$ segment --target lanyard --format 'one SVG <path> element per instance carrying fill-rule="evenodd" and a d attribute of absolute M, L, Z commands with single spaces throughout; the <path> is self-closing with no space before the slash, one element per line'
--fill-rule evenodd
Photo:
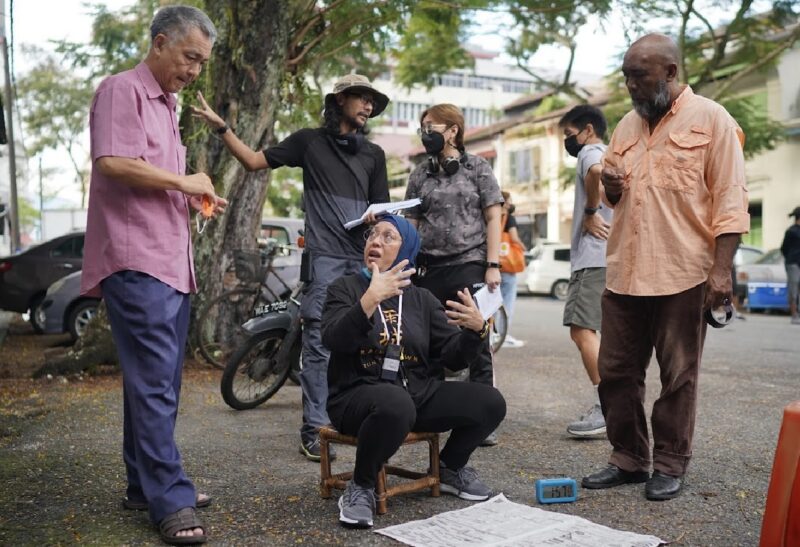
<path fill-rule="evenodd" d="M 401 293 L 399 297 L 398 310 L 398 320 L 396 338 L 396 343 L 399 347 L 400 343 L 401 334 L 402 314 L 402 306 L 403 294 Z M 378 304 L 378 308 L 387 338 L 388 341 L 391 342 L 390 337 L 390 332 L 380 304 Z"/>

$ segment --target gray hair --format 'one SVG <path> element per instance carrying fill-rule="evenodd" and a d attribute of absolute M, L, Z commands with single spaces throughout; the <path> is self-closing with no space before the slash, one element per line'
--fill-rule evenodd
<path fill-rule="evenodd" d="M 151 37 L 153 41 L 158 34 L 162 34 L 170 38 L 177 37 L 183 37 L 193 27 L 199 29 L 212 43 L 216 40 L 217 34 L 215 26 L 206 14 L 199 9 L 191 6 L 174 5 L 161 8 L 154 17 L 150 27 Z"/>

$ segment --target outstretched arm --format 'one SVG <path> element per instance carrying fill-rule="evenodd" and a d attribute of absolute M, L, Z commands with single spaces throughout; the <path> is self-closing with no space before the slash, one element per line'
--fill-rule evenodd
<path fill-rule="evenodd" d="M 231 153 L 248 171 L 252 171 L 269 168 L 270 167 L 263 152 L 252 149 L 241 141 L 229 126 L 226 131 L 221 134 L 221 138 L 228 149 Z M 201 107 L 191 106 L 192 115 L 201 119 L 215 132 L 227 126 L 226 122 L 217 114 L 213 111 L 205 100 L 201 92 L 198 91 L 197 97 Z"/>

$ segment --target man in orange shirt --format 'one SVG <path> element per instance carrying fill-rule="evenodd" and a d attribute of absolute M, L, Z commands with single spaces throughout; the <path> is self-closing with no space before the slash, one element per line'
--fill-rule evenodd
<path fill-rule="evenodd" d="M 636 41 L 625 54 L 622 70 L 634 108 L 620 122 L 612 135 L 601 176 L 606 202 L 616 210 L 607 248 L 607 279 L 602 301 L 602 334 L 598 366 L 601 380 L 599 393 L 612 449 L 608 467 L 583 479 L 584 488 L 609 488 L 624 484 L 646 482 L 645 493 L 649 500 L 668 500 L 678 495 L 691 456 L 696 407 L 698 372 L 705 334 L 704 310 L 729 302 L 732 294 L 731 265 L 740 234 L 749 230 L 741 129 L 721 105 L 699 96 L 677 80 L 678 47 L 666 35 L 650 34 Z M 645 373 L 655 347 L 663 389 L 652 410 L 653 448 L 651 452 L 644 408 Z"/>

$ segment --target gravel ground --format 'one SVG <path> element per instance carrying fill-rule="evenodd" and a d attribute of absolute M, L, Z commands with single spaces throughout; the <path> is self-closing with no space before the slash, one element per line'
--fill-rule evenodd
<path fill-rule="evenodd" d="M 709 336 L 703 367 L 693 461 L 681 497 L 667 502 L 647 502 L 641 485 L 630 485 L 606 491 L 581 491 L 578 502 L 548 507 L 555 511 L 577 515 L 611 527 L 658 536 L 676 545 L 757 545 L 782 408 L 798 396 L 797 354 L 800 328 L 789 326 L 786 317 L 754 316 Z M 0 380 L 0 545 L 88 544 L 93 545 L 147 545 L 160 543 L 145 514 L 121 510 L 124 476 L 121 458 L 121 419 L 120 378 L 112 374 L 90 379 Z M 301 413 L 300 388 L 288 384 L 269 402 L 253 411 L 237 412 L 225 407 L 218 392 L 219 372 L 190 362 L 185 377 L 177 435 L 187 471 L 201 490 L 215 497 L 212 507 L 200 511 L 214 545 L 388 545 L 397 543 L 376 533 L 343 529 L 337 522 L 336 498 L 321 499 L 318 492 L 319 467 L 298 455 L 298 431 Z M 518 304 L 514 335 L 528 342 L 525 348 L 501 351 L 497 357 L 497 384 L 508 400 L 508 416 L 499 431 L 500 445 L 477 450 L 471 461 L 487 483 L 514 501 L 534 505 L 534 480 L 544 477 L 569 476 L 577 479 L 604 465 L 610 448 L 606 440 L 572 440 L 563 429 L 589 402 L 585 377 L 565 329 L 559 327 L 560 304 L 546 299 L 524 298 Z M 423 493 L 390 498 L 388 514 L 376 518 L 377 529 L 464 507 L 469 503 L 447 495 L 434 500 Z M 421 447 L 405 447 L 396 460 L 423 469 L 427 459 Z M 334 471 L 351 468 L 355 450 L 341 447 Z M 651 367 L 648 379 L 648 402 L 658 395 L 657 367 Z"/>

